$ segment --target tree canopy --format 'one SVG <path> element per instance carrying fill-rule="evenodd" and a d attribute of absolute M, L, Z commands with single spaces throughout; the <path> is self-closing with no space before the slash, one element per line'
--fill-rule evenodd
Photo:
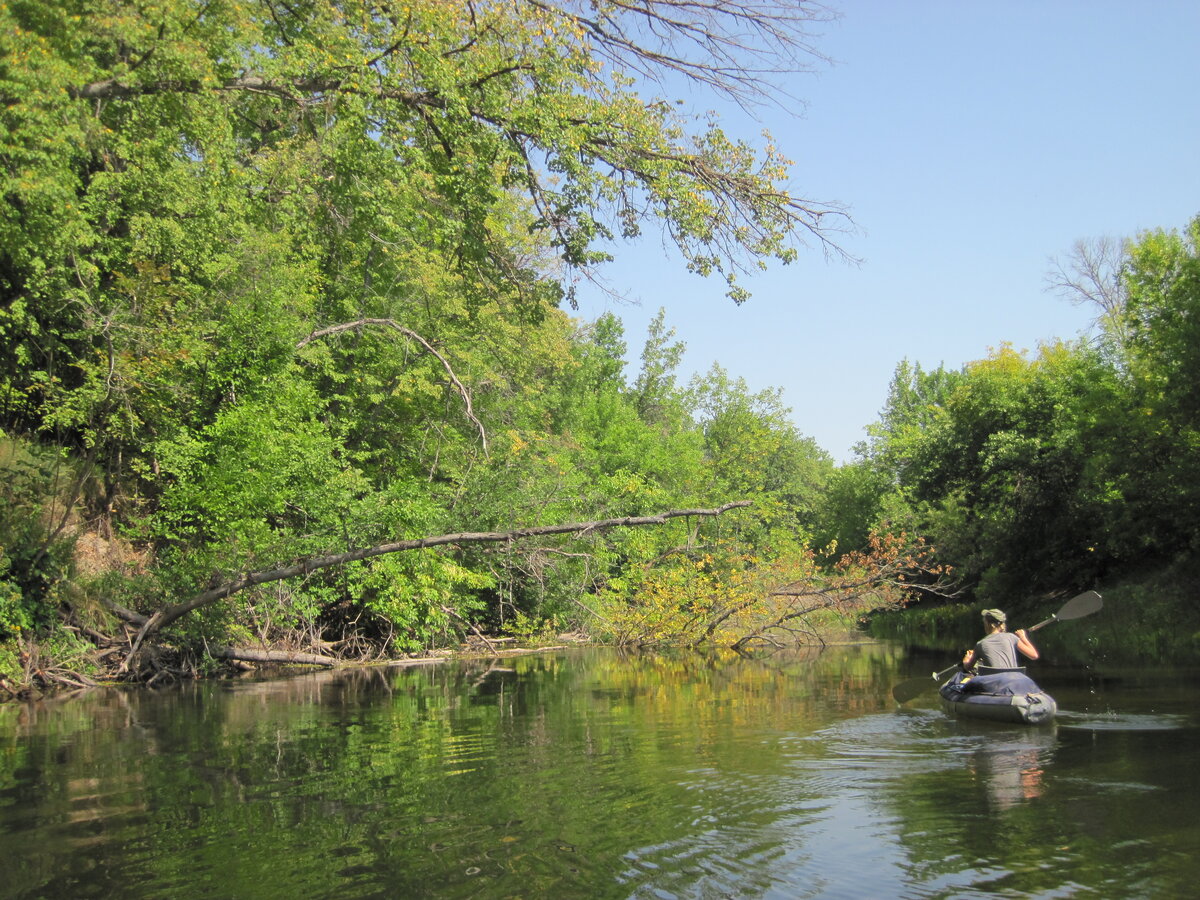
<path fill-rule="evenodd" d="M 790 261 L 806 242 L 833 253 L 844 212 L 791 191 L 787 162 L 769 138 L 757 146 L 727 135 L 711 117 L 690 118 L 669 92 L 688 82 L 748 104 L 772 99 L 767 87 L 819 59 L 808 30 L 830 16 L 819 3 L 555 0 L 381 3 L 257 0 L 16 3 L 0 9 L 0 336 L 0 402 L 6 491 L 29 527 L 2 529 L 0 628 L 9 635 L 46 625 L 58 615 L 100 634 L 106 607 L 143 622 L 191 597 L 210 597 L 172 625 L 181 647 L 301 636 L 413 651 L 449 639 L 465 626 L 613 618 L 647 579 L 675 579 L 671 602 L 685 603 L 688 570 L 718 580 L 782 554 L 801 561 L 815 493 L 833 465 L 790 421 L 777 393 L 754 394 L 719 371 L 689 386 L 675 378 L 683 351 L 661 317 L 647 338 L 640 375 L 626 381 L 624 332 L 615 316 L 584 324 L 569 317 L 577 280 L 597 276 L 616 242 L 659 229 L 693 272 L 725 278 L 733 301 L 746 299 L 737 274 L 770 259 Z M 749 499 L 760 512 L 723 525 L 669 519 L 653 533 L 584 530 L 573 544 L 446 545 L 436 552 L 374 556 L 363 551 L 451 533 L 549 534 L 562 522 L 631 520 L 664 510 L 715 508 Z M 72 535 L 103 555 L 91 580 L 70 573 Z M 283 586 L 249 577 L 278 570 L 300 574 Z M 306 559 L 361 559 L 353 566 L 305 568 Z M 638 641 L 660 630 L 652 618 L 625 638 Z"/>

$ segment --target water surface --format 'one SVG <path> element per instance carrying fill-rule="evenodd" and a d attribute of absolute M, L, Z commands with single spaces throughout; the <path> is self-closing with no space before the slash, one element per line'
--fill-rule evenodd
<path fill-rule="evenodd" d="M 1200 879 L 1196 691 L 1189 673 L 1032 671 L 1063 710 L 1055 726 L 1034 728 L 950 719 L 937 706 L 935 692 L 897 709 L 890 687 L 923 668 L 894 645 L 864 644 L 765 660 L 641 657 L 591 650 L 558 651 L 497 661 L 313 674 L 268 681 L 211 682 L 159 690 L 104 690 L 30 706 L 0 705 L 0 897 L 501 897 L 610 898 L 825 897 L 1187 897 Z"/>

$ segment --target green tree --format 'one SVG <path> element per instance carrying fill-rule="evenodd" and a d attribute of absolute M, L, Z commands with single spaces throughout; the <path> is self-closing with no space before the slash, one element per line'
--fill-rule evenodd
<path fill-rule="evenodd" d="M 830 474 L 823 490 L 818 497 L 812 530 L 812 545 L 832 558 L 848 552 L 868 550 L 872 533 L 895 526 L 904 527 L 912 524 L 906 521 L 896 522 L 888 514 L 896 512 L 900 502 L 893 474 L 873 461 L 860 459 L 836 467 Z"/>
<path fill-rule="evenodd" d="M 711 126 L 693 139 L 667 103 L 647 102 L 631 89 L 630 74 L 663 65 L 736 92 L 754 87 L 755 75 L 728 66 L 740 50 L 797 47 L 817 8 L 751 4 L 733 9 L 655 2 L 637 11 L 572 3 L 410 4 L 403 15 L 367 4 L 173 3 L 149 10 L 115 4 L 13 2 L 4 8 L 4 121 L 3 320 L 6 342 L 4 397 L 11 422 L 40 427 L 51 421 L 87 443 L 125 419 L 147 433 L 161 429 L 140 417 L 140 393 L 160 379 L 167 394 L 190 367 L 201 367 L 214 393 L 197 412 L 242 393 L 230 367 L 290 347 L 231 348 L 223 365 L 210 366 L 205 353 L 226 326 L 239 334 L 274 335 L 369 316 L 392 318 L 415 329 L 429 278 L 451 277 L 458 316 L 469 320 L 501 280 L 515 289 L 508 301 L 536 312 L 561 294 L 526 268 L 512 246 L 514 194 L 529 212 L 522 225 L 537 230 L 568 266 L 587 268 L 605 258 L 596 243 L 613 235 L 609 214 L 631 233 L 648 220 L 663 220 L 692 268 L 734 275 L 741 255 L 790 257 L 799 231 L 825 239 L 828 210 L 783 192 L 784 163 L 770 147 L 761 158 Z M 164 346 L 132 346 L 147 313 L 187 334 L 180 313 L 196 325 L 190 337 L 163 337 Z M 250 279 L 258 285 L 251 328 L 227 308 Z M 656 29 L 677 40 L 670 52 L 653 37 Z"/>
<path fill-rule="evenodd" d="M 624 381 L 619 322 L 603 319 L 582 337 L 563 309 L 576 278 L 593 276 L 611 240 L 660 226 L 693 271 L 724 276 L 734 301 L 745 299 L 737 273 L 767 258 L 791 260 L 806 238 L 827 245 L 842 213 L 789 192 L 787 163 L 770 141 L 758 152 L 706 120 L 683 120 L 668 97 L 644 96 L 655 75 L 672 73 L 745 100 L 762 95 L 765 76 L 802 67 L 807 24 L 824 16 L 817 4 L 646 2 L 636 8 L 583 1 L 407 4 L 171 0 L 149 7 L 118 2 L 15 0 L 0 14 L 0 419 L 7 429 L 68 448 L 100 472 L 100 510 L 159 552 L 134 605 L 151 610 L 192 578 L 210 579 L 323 547 L 367 544 L 383 532 L 446 531 L 477 514 L 488 525 L 527 511 L 545 518 L 585 509 L 591 514 L 701 493 L 699 435 L 675 405 L 671 422 L 635 399 Z M 402 572 L 395 561 L 364 563 L 360 574 L 307 580 L 280 595 L 284 605 L 327 622 L 365 584 L 370 610 L 407 628 L 405 641 L 420 643 L 442 624 L 399 595 L 436 612 L 461 587 L 467 607 L 492 588 L 492 559 L 448 550 Z M 673 350 L 658 332 L 639 396 L 674 403 Z M 247 612 L 230 606 L 205 613 L 214 635 Z M 782 448 L 771 484 L 793 481 Z M 543 586 L 532 562 L 522 574 Z M 267 602 L 251 591 L 239 603 Z"/>
<path fill-rule="evenodd" d="M 895 484 L 901 487 L 912 483 L 926 464 L 919 456 L 925 433 L 934 428 L 945 415 L 946 403 L 963 378 L 963 372 L 948 370 L 941 365 L 928 372 L 918 363 L 911 363 L 906 359 L 897 365 L 889 388 L 887 400 L 877 422 L 868 427 L 869 442 L 861 449 L 863 457 L 890 474 Z"/>
<path fill-rule="evenodd" d="M 743 378 L 733 378 L 716 363 L 705 376 L 695 376 L 689 387 L 696 420 L 703 431 L 714 493 L 726 492 L 756 499 L 763 511 L 765 520 L 790 531 L 806 532 L 811 528 L 819 494 L 833 467 L 831 458 L 810 439 L 799 432 L 790 418 L 791 410 L 785 406 L 778 388 L 752 392 Z"/>
<path fill-rule="evenodd" d="M 1167 556 L 1195 549 L 1200 520 L 1197 503 L 1200 498 L 1200 393 L 1196 378 L 1200 357 L 1200 221 L 1197 217 L 1182 232 L 1159 230 L 1144 233 L 1127 245 L 1127 264 L 1122 275 L 1126 296 L 1123 326 L 1126 332 L 1128 405 L 1123 452 L 1114 456 L 1114 480 L 1120 477 L 1130 509 L 1129 527 L 1136 528 L 1141 540 L 1129 542 L 1128 551 Z"/>
<path fill-rule="evenodd" d="M 1094 463 L 1099 444 L 1107 447 L 1107 437 L 1121 396 L 1115 374 L 1100 353 L 1084 345 L 1048 344 L 1032 359 L 1005 346 L 984 360 L 968 365 L 918 427 L 900 428 L 900 453 L 890 447 L 880 458 L 894 460 L 897 479 L 914 519 L 966 583 L 1000 603 L 1041 590 L 1090 583 L 1107 555 L 1104 526 L 1116 496 L 1102 471 Z"/>
<path fill-rule="evenodd" d="M 666 326 L 666 311 L 661 307 L 650 324 L 641 355 L 642 365 L 633 388 L 639 415 L 649 424 L 660 424 L 664 427 L 679 427 L 689 419 L 685 396 L 677 384 L 676 375 L 686 350 L 684 342 L 673 341 L 675 330 Z"/>
<path fill-rule="evenodd" d="M 1160 230 L 1146 233 L 1130 245 L 1128 263 L 1124 271 L 1126 298 L 1124 322 L 1129 334 L 1130 365 L 1140 400 L 1172 426 L 1194 432 L 1200 425 L 1200 391 L 1195 376 L 1200 366 L 1200 222 L 1199 216 L 1181 233 Z"/>

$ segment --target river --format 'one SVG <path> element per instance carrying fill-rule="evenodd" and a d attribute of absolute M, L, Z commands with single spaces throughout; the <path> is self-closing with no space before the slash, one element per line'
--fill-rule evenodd
<path fill-rule="evenodd" d="M 304 674 L 264 681 L 216 681 L 157 689 L 103 689 L 35 704 L 0 705 L 0 898 L 737 898 L 1184 897 L 1200 883 L 1199 694 L 1193 672 L 1040 667 L 1032 673 L 1061 706 L 1056 724 L 1039 728 L 958 721 L 940 711 L 935 691 L 897 709 L 890 687 L 945 660 L 917 658 L 894 644 L 859 643 L 765 659 L 635 656 L 594 649 L 557 650 L 494 661 Z"/>

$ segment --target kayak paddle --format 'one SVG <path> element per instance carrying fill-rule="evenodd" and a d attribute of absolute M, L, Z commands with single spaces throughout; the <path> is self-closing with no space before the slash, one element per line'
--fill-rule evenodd
<path fill-rule="evenodd" d="M 1055 622 L 1077 619 L 1093 614 L 1102 608 L 1103 602 L 1100 594 L 1095 591 L 1087 591 L 1068 600 L 1056 614 L 1026 629 L 1027 632 L 1033 632 Z M 893 696 L 897 702 L 902 704 L 914 698 L 929 688 L 938 685 L 942 679 L 958 668 L 958 663 L 930 676 L 913 678 L 896 685 L 893 689 Z"/>

